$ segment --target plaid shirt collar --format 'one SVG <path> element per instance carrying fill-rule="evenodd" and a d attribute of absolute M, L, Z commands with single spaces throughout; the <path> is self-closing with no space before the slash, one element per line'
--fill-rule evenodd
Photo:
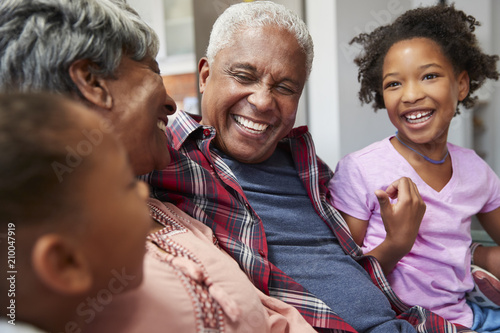
<path fill-rule="evenodd" d="M 205 126 L 200 124 L 201 116 L 184 112 L 185 111 L 179 110 L 176 114 L 175 121 L 171 124 L 170 129 L 167 133 L 169 136 L 171 144 L 174 149 L 179 150 L 187 139 L 194 133 L 201 131 L 204 131 L 204 136 L 207 136 L 208 132 L 211 140 L 215 135 L 215 129 L 210 126 Z M 291 132 L 283 139 L 290 139 L 297 138 L 309 132 L 307 126 L 303 126 L 292 129 Z"/>

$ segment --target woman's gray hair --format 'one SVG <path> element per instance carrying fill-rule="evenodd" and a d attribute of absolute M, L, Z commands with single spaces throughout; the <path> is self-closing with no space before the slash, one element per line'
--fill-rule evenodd
<path fill-rule="evenodd" d="M 96 66 L 91 67 L 95 73 L 108 78 L 112 77 L 121 60 L 123 54 L 139 62 L 148 56 L 155 57 L 158 51 L 159 43 L 157 35 L 124 0 L 2 0 L 0 4 L 0 91 L 37 91 L 46 90 L 62 93 L 79 92 L 69 75 L 69 67 L 75 60 L 88 59 Z"/>
<path fill-rule="evenodd" d="M 230 47 L 236 37 L 236 33 L 244 29 L 268 26 L 277 26 L 287 30 L 295 36 L 299 45 L 306 55 L 306 72 L 308 77 L 312 68 L 314 53 L 313 42 L 306 25 L 296 14 L 282 5 L 269 1 L 256 1 L 247 3 L 239 3 L 231 6 L 224 11 L 218 18 L 214 24 L 210 35 L 210 39 L 206 54 L 209 64 L 211 64 L 219 51 L 227 47 Z"/>

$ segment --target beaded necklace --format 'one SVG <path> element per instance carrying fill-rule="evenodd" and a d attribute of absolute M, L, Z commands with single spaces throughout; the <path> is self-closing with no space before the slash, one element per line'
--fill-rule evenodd
<path fill-rule="evenodd" d="M 398 141 L 404 146 L 412 151 L 416 153 L 422 157 L 427 161 L 433 164 L 443 164 L 449 154 L 449 153 L 448 149 L 442 160 L 435 160 L 428 157 L 422 154 L 416 150 L 412 148 L 400 140 L 398 136 L 398 131 L 396 131 L 395 136 Z"/>

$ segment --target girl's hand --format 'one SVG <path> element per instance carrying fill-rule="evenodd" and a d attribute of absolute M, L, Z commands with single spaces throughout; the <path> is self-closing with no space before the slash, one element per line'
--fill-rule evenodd
<path fill-rule="evenodd" d="M 378 247 L 366 254 L 376 256 L 381 265 L 385 274 L 390 273 L 400 259 L 410 252 L 417 237 L 420 225 L 426 210 L 426 206 L 420 195 L 417 187 L 410 178 L 404 177 L 392 183 L 385 191 L 380 190 L 374 191 L 379 201 L 381 214 L 387 234 L 385 239 Z M 395 204 L 391 204 L 389 198 L 398 199 Z"/>
<path fill-rule="evenodd" d="M 381 214 L 387 234 L 386 241 L 391 243 L 399 252 L 409 253 L 415 241 L 418 234 L 419 228 L 425 212 L 426 206 L 420 195 L 417 187 L 410 178 L 403 177 L 391 184 L 385 191 L 380 190 L 374 191 L 379 201 Z M 391 204 L 389 198 L 394 199 L 398 199 L 395 204 Z"/>

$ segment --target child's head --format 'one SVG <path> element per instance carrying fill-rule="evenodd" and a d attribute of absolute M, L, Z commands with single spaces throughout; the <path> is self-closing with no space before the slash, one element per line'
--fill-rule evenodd
<path fill-rule="evenodd" d="M 360 34 L 350 42 L 360 44 L 363 48 L 363 53 L 354 60 L 359 67 L 358 76 L 361 86 L 359 93 L 360 100 L 365 103 L 371 103 L 375 110 L 386 107 L 383 96 L 383 86 L 382 82 L 384 61 L 387 53 L 392 46 L 396 43 L 421 37 L 432 40 L 439 46 L 442 53 L 449 62 L 457 76 L 463 71 L 467 72 L 469 79 L 469 91 L 466 97 L 460 101 L 465 107 L 469 108 L 473 106 L 476 98 L 472 95 L 484 82 L 487 78 L 498 79 L 499 75 L 496 66 L 498 56 L 485 55 L 480 47 L 474 34 L 475 27 L 479 25 L 475 18 L 467 15 L 462 11 L 455 9 L 454 6 L 436 5 L 437 6 L 419 8 L 408 11 L 396 19 L 394 23 L 380 27 L 368 34 Z"/>
<path fill-rule="evenodd" d="M 64 330 L 66 325 L 73 325 L 72 321 L 85 320 L 89 314 L 89 297 L 102 306 L 118 293 L 138 285 L 142 278 L 142 265 L 146 236 L 151 224 L 145 200 L 149 194 L 144 184 L 136 180 L 128 163 L 125 150 L 111 133 L 106 123 L 96 113 L 61 97 L 37 94 L 0 95 L 0 184 L 1 257 L 3 272 L 13 271 L 15 295 L 7 299 L 8 305 L 15 301 L 16 320 L 29 322 L 49 331 Z M 4 278 L 0 284 L 0 291 L 5 299 L 13 285 Z"/>

